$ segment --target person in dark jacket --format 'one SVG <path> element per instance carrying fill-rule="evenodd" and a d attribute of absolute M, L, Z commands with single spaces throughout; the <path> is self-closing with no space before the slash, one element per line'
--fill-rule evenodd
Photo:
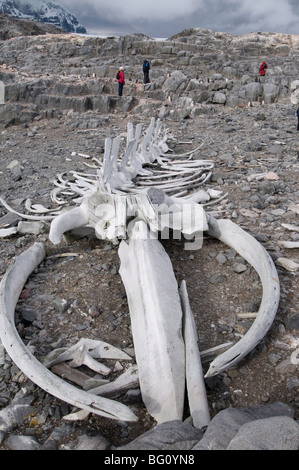
<path fill-rule="evenodd" d="M 144 60 L 143 67 L 144 81 L 145 85 L 146 83 L 150 83 L 149 75 L 150 65 L 150 64 L 148 60 Z"/>
<path fill-rule="evenodd" d="M 299 106 L 297 109 L 297 112 L 296 112 L 298 120 L 297 129 L 299 132 Z"/>
<path fill-rule="evenodd" d="M 261 76 L 265 76 L 266 74 L 266 70 L 268 67 L 265 61 L 260 65 L 260 74 Z"/>
<path fill-rule="evenodd" d="M 118 93 L 120 97 L 121 95 L 122 97 L 123 89 L 125 82 L 124 68 L 122 67 L 119 68 L 118 81 L 119 85 L 119 89 Z"/>

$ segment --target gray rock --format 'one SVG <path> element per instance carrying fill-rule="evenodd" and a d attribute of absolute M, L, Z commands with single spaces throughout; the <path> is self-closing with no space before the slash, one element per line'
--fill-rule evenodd
<path fill-rule="evenodd" d="M 225 264 L 227 262 L 227 258 L 226 257 L 223 253 L 219 253 L 216 257 L 217 258 L 215 258 L 217 262 L 221 264 Z"/>
<path fill-rule="evenodd" d="M 252 421 L 244 424 L 241 427 L 233 439 L 232 439 L 227 447 L 227 450 L 298 450 L 299 446 L 299 424 L 294 420 L 286 416 L 276 416 L 274 417 Z"/>
<path fill-rule="evenodd" d="M 8 432 L 14 429 L 18 426 L 21 425 L 25 418 L 31 414 L 35 409 L 28 404 L 24 403 L 13 403 L 0 411 L 0 431 Z"/>
<path fill-rule="evenodd" d="M 260 83 L 256 82 L 251 82 L 253 83 L 248 83 L 245 87 L 246 98 L 251 101 L 258 101 L 259 97 L 261 97 L 263 94 L 263 87 Z"/>
<path fill-rule="evenodd" d="M 76 425 L 72 424 L 69 424 L 65 425 L 65 424 L 55 428 L 48 438 L 42 445 L 40 449 L 41 450 L 57 450 L 62 443 L 62 441 L 76 431 Z"/>
<path fill-rule="evenodd" d="M 57 298 L 53 300 L 52 304 L 55 309 L 57 312 L 62 313 L 66 311 L 70 304 L 68 303 L 70 302 L 65 299 L 59 298 Z"/>
<path fill-rule="evenodd" d="M 110 445 L 109 441 L 106 440 L 106 439 L 99 435 L 94 436 L 90 436 L 86 434 L 82 434 L 74 441 L 71 442 L 65 445 L 61 445 L 60 449 L 63 450 L 106 450 Z"/>
<path fill-rule="evenodd" d="M 4 442 L 7 447 L 11 450 L 37 450 L 40 448 L 40 444 L 38 442 L 35 438 L 31 436 L 17 435 L 10 435 Z"/>
<path fill-rule="evenodd" d="M 213 103 L 218 104 L 225 104 L 226 102 L 226 95 L 225 93 L 217 92 L 213 95 L 212 101 Z"/>
<path fill-rule="evenodd" d="M 130 450 L 191 450 L 197 441 L 202 437 L 203 433 L 202 431 L 192 426 L 182 422 L 174 420 L 160 424 L 153 429 L 140 436 L 127 445 L 117 448 L 117 450 L 125 451 Z"/>
<path fill-rule="evenodd" d="M 193 450 L 225 450 L 228 445 L 239 429 L 245 422 L 250 421 L 250 417 L 241 410 L 229 408 L 218 413 L 211 421 L 203 437 L 193 448 Z"/>
<path fill-rule="evenodd" d="M 194 446 L 193 450 L 225 450 L 228 446 L 243 424 L 260 419 L 268 418 L 274 416 L 285 416 L 292 419 L 294 413 L 292 409 L 282 403 L 278 402 L 270 405 L 260 405 L 237 409 L 233 408 L 228 408 L 218 413 L 211 421 L 202 439 Z"/>
<path fill-rule="evenodd" d="M 247 268 L 245 264 L 241 263 L 235 263 L 233 266 L 233 271 L 236 273 L 241 273 L 247 270 Z"/>
<path fill-rule="evenodd" d="M 267 83 L 265 84 L 264 85 L 264 99 L 266 104 L 273 103 L 277 98 L 279 94 L 280 90 L 279 86 L 276 85 L 271 83 Z"/>
<path fill-rule="evenodd" d="M 270 181 L 265 180 L 261 182 L 258 187 L 258 190 L 260 194 L 269 195 L 273 195 L 275 192 L 276 191 L 274 183 Z"/>
<path fill-rule="evenodd" d="M 299 313 L 297 313 L 287 318 L 286 322 L 286 326 L 290 329 L 299 329 Z"/>
<path fill-rule="evenodd" d="M 228 279 L 227 278 L 225 275 L 221 274 L 214 274 L 209 280 L 210 283 L 216 285 L 224 282 Z"/>

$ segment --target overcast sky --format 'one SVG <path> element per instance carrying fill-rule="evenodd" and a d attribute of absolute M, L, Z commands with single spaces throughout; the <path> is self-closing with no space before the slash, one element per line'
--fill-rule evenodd
<path fill-rule="evenodd" d="M 265 32 L 277 32 L 293 34 L 299 34 L 299 0 L 147 0 L 59 0 L 53 0 L 73 13 L 90 34 L 118 34 L 143 33 L 151 37 L 160 37 L 167 38 L 187 28 L 194 27 L 208 28 L 214 31 L 231 33 L 237 35 L 260 31 Z"/>

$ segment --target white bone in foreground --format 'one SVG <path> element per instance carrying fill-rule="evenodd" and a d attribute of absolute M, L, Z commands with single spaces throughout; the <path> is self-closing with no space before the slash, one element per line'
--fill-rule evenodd
<path fill-rule="evenodd" d="M 182 312 L 177 283 L 175 279 L 171 262 L 161 243 L 155 239 L 150 239 L 150 232 L 145 222 L 141 221 L 136 223 L 129 242 L 122 241 L 119 247 L 119 255 L 121 262 L 120 273 L 126 290 L 130 312 L 136 360 L 138 366 L 140 386 L 143 401 L 148 411 L 155 419 L 159 423 L 172 420 L 182 420 L 184 402 L 185 380 L 185 347 L 182 335 Z"/>
<path fill-rule="evenodd" d="M 108 399 L 99 397 L 93 394 L 80 390 L 61 379 L 48 370 L 33 356 L 22 341 L 17 332 L 14 322 L 14 312 L 20 294 L 27 279 L 34 269 L 39 265 L 46 255 L 44 245 L 40 243 L 35 243 L 32 247 L 27 250 L 17 257 L 15 263 L 8 269 L 1 282 L 0 287 L 0 338 L 4 347 L 11 358 L 23 373 L 33 382 L 52 395 L 75 406 L 107 418 L 129 421 L 137 421 L 137 417 L 133 414 L 129 408 L 122 404 Z"/>
<path fill-rule="evenodd" d="M 185 343 L 186 357 L 186 383 L 190 413 L 195 427 L 200 428 L 207 426 L 210 421 L 210 416 L 204 379 L 198 343 L 197 333 L 193 315 L 190 305 L 185 281 L 182 281 L 180 288 L 180 293 L 183 311 L 183 334 Z"/>
<path fill-rule="evenodd" d="M 280 291 L 279 278 L 274 264 L 270 256 L 260 243 L 253 237 L 235 224 L 229 220 L 224 219 L 216 220 L 210 216 L 209 227 L 210 227 L 209 234 L 231 247 L 250 263 L 257 272 L 261 280 L 263 289 L 263 294 L 261 304 L 255 320 L 250 328 L 244 336 L 236 344 L 226 351 L 218 356 L 210 365 L 209 369 L 205 376 L 208 377 L 218 374 L 224 370 L 234 365 L 250 352 L 263 338 L 273 323 L 279 305 Z"/>

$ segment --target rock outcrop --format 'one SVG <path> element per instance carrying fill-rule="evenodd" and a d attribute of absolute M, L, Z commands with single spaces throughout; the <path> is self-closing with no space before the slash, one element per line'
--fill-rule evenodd
<path fill-rule="evenodd" d="M 69 34 L 14 37 L 0 43 L 1 63 L 0 78 L 5 84 L 6 105 L 18 104 L 35 105 L 40 113 L 51 110 L 61 111 L 73 109 L 81 112 L 92 110 L 103 112 L 115 112 L 117 93 L 116 71 L 121 64 L 125 67 L 126 82 L 124 95 L 120 107 L 121 111 L 128 111 L 140 105 L 144 111 L 161 118 L 171 116 L 182 118 L 205 112 L 205 105 L 216 105 L 234 107 L 276 102 L 297 104 L 299 83 L 297 79 L 299 60 L 299 36 L 274 33 L 253 33 L 237 37 L 227 33 L 217 33 L 204 29 L 190 29 L 163 41 L 157 41 L 141 34 L 135 34 L 118 38 L 113 37 L 103 38 L 73 35 Z M 142 63 L 145 56 L 151 63 L 151 83 L 143 85 Z M 261 60 L 266 60 L 268 65 L 266 77 L 258 77 L 258 67 Z M 0 119 L 6 121 L 5 110 Z"/>

